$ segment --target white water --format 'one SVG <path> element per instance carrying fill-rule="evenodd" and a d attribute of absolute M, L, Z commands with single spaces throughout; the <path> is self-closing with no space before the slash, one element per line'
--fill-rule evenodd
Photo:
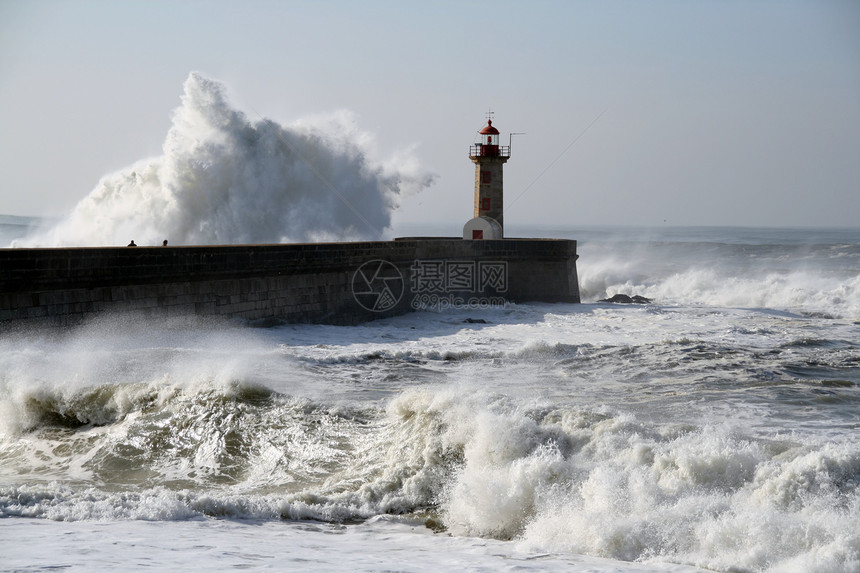
<path fill-rule="evenodd" d="M 41 555 L 50 555 L 56 567 L 74 571 L 156 570 L 247 569 L 368 572 L 391 571 L 417 573 L 426 571 L 519 572 L 525 571 L 599 573 L 694 573 L 701 570 L 684 566 L 623 563 L 586 556 L 520 552 L 501 541 L 437 536 L 422 526 L 380 518 L 358 526 L 334 526 L 312 523 L 284 523 L 216 520 L 171 522 L 78 522 L 74 523 L 36 522 L 10 524 L 8 520 L 0 520 L 0 535 L 8 549 L 3 559 L 3 568 L 10 570 L 32 570 L 35 563 L 48 560 L 35 558 L 28 547 L 39 547 Z M 122 555 L 121 566 L 117 566 L 117 554 Z"/>
<path fill-rule="evenodd" d="M 470 312 L 419 313 L 355 327 L 293 326 L 260 330 L 207 322 L 133 326 L 106 319 L 68 336 L 0 337 L 4 429 L 0 474 L 0 513 L 11 538 L 34 534 L 24 516 L 65 522 L 70 536 L 46 542 L 48 554 L 29 563 L 87 562 L 71 539 L 91 540 L 104 532 L 97 522 L 116 523 L 149 550 L 154 563 L 181 565 L 200 544 L 211 548 L 200 562 L 214 567 L 223 558 L 249 568 L 308 559 L 322 570 L 340 570 L 347 555 L 362 569 L 435 570 L 456 567 L 591 571 L 856 571 L 860 563 L 860 450 L 854 437 L 858 428 L 857 324 L 848 321 L 744 309 L 546 305 L 513 306 L 480 312 L 488 324 L 463 324 Z M 121 536 L 94 549 L 106 568 L 117 559 Z M 226 549 L 215 541 L 236 535 Z M 409 562 L 402 547 L 422 559 Z"/>
<path fill-rule="evenodd" d="M 596 300 L 618 293 L 642 295 L 666 304 L 778 309 L 809 313 L 822 313 L 851 318 L 860 318 L 860 253 L 856 248 L 857 232 L 848 230 L 713 229 L 617 230 L 618 235 L 584 231 L 576 234 L 581 240 L 580 288 L 585 300 Z M 700 234 L 713 235 L 702 242 Z"/>
<path fill-rule="evenodd" d="M 299 325 L 259 330 L 211 320 L 130 324 L 119 317 L 105 317 L 75 331 L 0 334 L 0 512 L 3 539 L 40 539 L 40 554 L 15 553 L 1 562 L 3 568 L 71 566 L 80 570 L 182 566 L 192 560 L 204 567 L 307 566 L 333 572 L 354 561 L 356 570 L 471 570 L 850 572 L 860 571 L 860 343 L 857 282 L 860 241 L 855 231 L 666 230 L 638 241 L 617 230 L 572 232 L 581 240 L 579 268 L 586 305 L 534 304 L 484 310 L 419 313 L 353 327 Z M 619 291 L 655 297 L 651 305 L 618 306 L 594 302 Z"/>
<path fill-rule="evenodd" d="M 378 239 L 390 232 L 391 213 L 402 194 L 418 192 L 433 181 L 407 153 L 384 160 L 376 157 L 372 134 L 361 132 L 349 112 L 305 119 L 287 127 L 263 118 L 250 118 L 230 105 L 222 85 L 195 72 L 185 82 L 181 107 L 176 110 L 161 155 L 104 177 L 64 220 L 37 235 L 18 239 L 14 246 L 122 246 L 133 240 L 139 245 L 160 245 L 166 238 L 172 245 L 267 243 L 330 240 Z"/>

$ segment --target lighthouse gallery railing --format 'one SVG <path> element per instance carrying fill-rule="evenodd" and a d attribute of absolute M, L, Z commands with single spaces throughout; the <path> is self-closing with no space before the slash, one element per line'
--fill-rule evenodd
<path fill-rule="evenodd" d="M 472 144 L 469 149 L 469 157 L 487 156 L 510 157 L 510 146 L 501 146 L 477 144 Z"/>

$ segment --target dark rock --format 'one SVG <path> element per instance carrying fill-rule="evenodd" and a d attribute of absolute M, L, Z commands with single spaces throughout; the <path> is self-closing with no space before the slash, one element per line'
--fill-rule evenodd
<path fill-rule="evenodd" d="M 488 324 L 486 320 L 482 319 L 479 319 L 467 318 L 462 322 L 466 323 L 475 324 Z"/>
<path fill-rule="evenodd" d="M 599 302 L 629 304 L 647 304 L 652 302 L 652 300 L 639 295 L 630 296 L 625 294 L 617 294 L 607 299 L 602 299 L 597 302 Z"/>

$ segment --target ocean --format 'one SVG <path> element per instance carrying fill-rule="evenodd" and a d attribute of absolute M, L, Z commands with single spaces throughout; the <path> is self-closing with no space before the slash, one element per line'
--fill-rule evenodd
<path fill-rule="evenodd" d="M 418 312 L 355 326 L 296 325 L 256 328 L 232 322 L 192 318 L 137 324 L 106 315 L 70 331 L 0 332 L 0 571 L 66 569 L 74 571 L 254 569 L 336 571 L 798 572 L 860 572 L 860 229 L 657 228 L 545 228 L 511 230 L 511 235 L 577 238 L 582 304 L 524 304 Z M 6 245 L 34 222 L 8 218 L 0 220 L 0 238 Z M 632 305 L 599 302 L 617 293 L 645 296 L 652 302 Z"/>

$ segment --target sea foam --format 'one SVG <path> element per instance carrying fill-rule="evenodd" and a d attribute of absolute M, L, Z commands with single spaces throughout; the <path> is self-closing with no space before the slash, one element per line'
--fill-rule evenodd
<path fill-rule="evenodd" d="M 829 244 L 796 246 L 789 244 L 756 246 L 715 243 L 687 245 L 644 241 L 636 243 L 586 243 L 579 248 L 578 276 L 583 302 L 594 302 L 616 294 L 641 295 L 661 305 L 737 308 L 775 309 L 804 314 L 815 314 L 854 319 L 860 315 L 860 275 L 858 271 L 860 252 L 856 246 Z"/>

